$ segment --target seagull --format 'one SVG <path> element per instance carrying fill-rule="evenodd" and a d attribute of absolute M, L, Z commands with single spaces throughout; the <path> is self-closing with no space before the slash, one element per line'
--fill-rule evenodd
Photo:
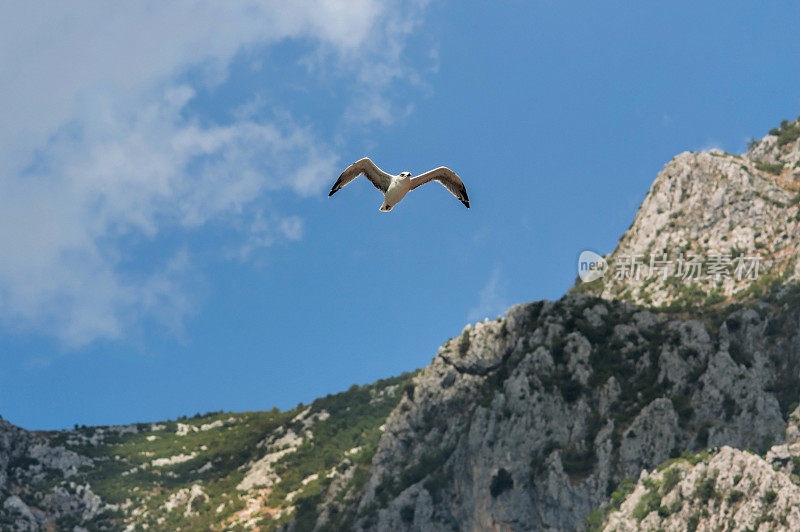
<path fill-rule="evenodd" d="M 333 186 L 329 194 L 331 196 L 346 185 L 362 174 L 379 190 L 384 193 L 384 201 L 379 210 L 383 212 L 388 212 L 412 190 L 431 181 L 437 181 L 446 188 L 468 208 L 470 207 L 466 188 L 458 175 L 448 168 L 440 167 L 429 171 L 412 178 L 410 172 L 402 172 L 398 175 L 391 175 L 378 168 L 370 159 L 365 157 L 352 164 L 342 173 Z"/>

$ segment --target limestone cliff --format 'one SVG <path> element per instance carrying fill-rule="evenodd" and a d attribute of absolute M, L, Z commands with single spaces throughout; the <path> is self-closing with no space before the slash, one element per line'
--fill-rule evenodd
<path fill-rule="evenodd" d="M 57 523 L 73 525 L 92 523 L 95 529 L 108 529 L 112 526 L 109 516 L 116 508 L 104 503 L 88 484 L 78 481 L 80 472 L 93 467 L 93 461 L 59 445 L 52 445 L 46 436 L 25 431 L 0 418 L 0 530 L 36 530 L 52 527 Z"/>
<path fill-rule="evenodd" d="M 798 429 L 800 409 L 794 411 L 786 431 L 786 442 L 771 448 L 763 457 L 751 451 L 736 449 L 727 446 L 665 463 L 654 472 L 643 471 L 633 490 L 603 522 L 603 530 L 610 531 L 664 530 L 672 531 L 725 529 L 735 531 L 758 530 L 800 530 L 800 433 Z"/>
<path fill-rule="evenodd" d="M 361 529 L 426 530 L 474 529 L 525 530 L 533 529 L 580 530 L 590 512 L 604 503 L 621 482 L 684 452 L 723 445 L 764 450 L 783 439 L 786 416 L 800 389 L 800 336 L 796 331 L 800 315 L 794 290 L 769 302 L 723 311 L 695 311 L 692 316 L 642 310 L 631 304 L 575 295 L 561 300 L 513 307 L 504 320 L 477 324 L 441 348 L 432 364 L 417 376 L 386 425 L 359 508 Z"/>
<path fill-rule="evenodd" d="M 623 299 L 650 306 L 673 304 L 699 304 L 734 299 L 751 299 L 759 294 L 764 285 L 777 280 L 796 279 L 800 273 L 797 257 L 800 243 L 800 122 L 786 122 L 759 141 L 753 141 L 745 155 L 734 155 L 715 150 L 697 153 L 682 153 L 671 160 L 657 176 L 640 207 L 630 228 L 621 238 L 614 252 L 607 256 L 609 270 L 603 279 L 577 286 L 577 290 L 611 299 Z"/>

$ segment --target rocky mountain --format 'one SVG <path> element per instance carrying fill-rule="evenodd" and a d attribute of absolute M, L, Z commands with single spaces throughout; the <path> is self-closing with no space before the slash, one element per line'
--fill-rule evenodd
<path fill-rule="evenodd" d="M 277 411 L 209 414 L 156 423 L 141 423 L 127 426 L 77 427 L 73 430 L 31 433 L 0 420 L 0 530 L 186 530 L 271 529 L 291 521 L 295 528 L 306 529 L 305 523 L 318 521 L 317 508 L 321 502 L 340 505 L 343 511 L 326 516 L 331 529 L 346 529 L 355 517 L 355 505 L 363 490 L 384 423 L 413 374 L 407 374 L 315 400 L 286 412 Z M 323 497 L 335 493 L 335 501 Z"/>
<path fill-rule="evenodd" d="M 800 122 L 785 122 L 741 156 L 714 152 L 678 155 L 660 172 L 629 229 L 608 259 L 609 269 L 603 279 L 579 285 L 562 299 L 515 306 L 502 318 L 469 326 L 439 348 L 431 364 L 418 372 L 351 389 L 284 412 L 213 413 L 179 420 L 114 427 L 80 427 L 67 431 L 32 433 L 0 421 L 0 529 L 21 530 L 461 530 L 625 530 L 798 529 L 800 523 L 800 286 L 797 261 L 800 173 Z M 679 269 L 700 263 L 697 278 Z"/>
<path fill-rule="evenodd" d="M 671 160 L 658 175 L 640 207 L 630 228 L 622 237 L 613 253 L 606 257 L 610 269 L 602 280 L 580 286 L 577 290 L 611 299 L 623 299 L 649 306 L 663 306 L 671 304 L 702 304 L 731 298 L 750 299 L 755 279 L 762 285 L 777 280 L 796 280 L 800 274 L 800 264 L 797 259 L 800 248 L 800 121 L 784 122 L 761 140 L 752 142 L 744 155 L 734 155 L 715 150 L 697 153 L 682 153 Z"/>
<path fill-rule="evenodd" d="M 504 320 L 476 325 L 441 348 L 434 362 L 412 381 L 413 386 L 390 416 L 373 462 L 357 523 L 361 529 L 444 529 L 579 530 L 594 507 L 601 507 L 622 482 L 683 453 L 723 445 L 765 452 L 774 442 L 783 442 L 787 415 L 797 399 L 800 386 L 800 337 L 796 332 L 800 311 L 794 290 L 766 302 L 735 309 L 699 311 L 690 316 L 641 309 L 629 303 L 573 295 L 554 303 L 544 302 L 511 308 Z"/>
<path fill-rule="evenodd" d="M 724 527 L 729 530 L 744 530 L 775 529 L 800 530 L 800 507 L 797 503 L 800 497 L 800 409 L 796 409 L 791 416 L 785 434 L 786 443 L 772 447 L 763 457 L 755 453 L 726 446 L 664 463 L 654 472 L 643 471 L 632 492 L 612 510 L 605 523 L 604 530 L 712 530 Z"/>
<path fill-rule="evenodd" d="M 0 418 L 0 529 L 36 530 L 46 523 L 58 522 L 64 524 L 91 522 L 102 528 L 111 527 L 110 513 L 117 509 L 105 503 L 79 475 L 79 471 L 91 466 L 93 460 L 60 446 L 51 445 L 48 435 L 28 432 L 12 425 Z"/>

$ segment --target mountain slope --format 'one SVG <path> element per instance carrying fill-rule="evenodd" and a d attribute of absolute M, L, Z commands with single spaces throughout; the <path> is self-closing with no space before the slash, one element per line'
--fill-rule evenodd
<path fill-rule="evenodd" d="M 14 426 L 0 418 L 0 530 L 38 530 L 42 524 L 59 523 L 65 528 L 81 523 L 92 523 L 94 527 L 103 529 L 112 527 L 112 514 L 115 508 L 109 506 L 83 481 L 81 473 L 92 466 L 92 460 L 60 446 L 52 445 L 47 434 L 29 432 Z"/>
<path fill-rule="evenodd" d="M 797 292 L 792 291 L 771 301 L 737 309 L 698 311 L 690 318 L 640 309 L 631 304 L 573 295 L 561 300 L 513 307 L 505 320 L 477 325 L 441 348 L 434 362 L 413 380 L 413 393 L 406 394 L 387 422 L 360 507 L 359 528 L 368 529 L 579 529 L 592 509 L 601 506 L 622 480 L 689 450 L 725 445 L 765 450 L 782 439 L 786 416 L 800 389 Z"/>
<path fill-rule="evenodd" d="M 273 528 L 291 519 L 297 522 L 317 521 L 316 507 L 324 492 L 332 497 L 327 507 L 342 509 L 328 520 L 337 528 L 353 517 L 353 502 L 360 496 L 384 421 L 397 402 L 411 373 L 328 396 L 286 412 L 213 413 L 175 421 L 106 427 L 81 427 L 74 430 L 33 434 L 1 421 L 0 431 L 0 529 L 34 530 L 51 525 L 61 530 L 79 526 L 95 529 L 219 530 L 233 528 Z"/>
<path fill-rule="evenodd" d="M 800 245 L 800 121 L 786 122 L 759 141 L 753 141 L 747 153 L 741 156 L 715 151 L 696 153 L 682 153 L 670 161 L 658 175 L 641 205 L 630 228 L 621 238 L 614 252 L 607 256 L 609 270 L 603 279 L 577 286 L 577 290 L 611 299 L 623 299 L 650 306 L 674 304 L 700 304 L 727 299 L 753 299 L 753 276 L 763 284 L 778 279 L 797 279 L 800 274 L 797 258 Z"/>
<path fill-rule="evenodd" d="M 665 530 L 669 531 L 725 529 L 739 531 L 765 529 L 796 530 L 800 529 L 800 465 L 800 433 L 797 426 L 800 421 L 800 409 L 796 409 L 791 417 L 786 432 L 786 443 L 773 447 L 763 457 L 751 452 L 725 447 L 663 464 L 649 474 L 644 470 L 633 490 L 604 521 L 602 528 L 607 531 Z"/>

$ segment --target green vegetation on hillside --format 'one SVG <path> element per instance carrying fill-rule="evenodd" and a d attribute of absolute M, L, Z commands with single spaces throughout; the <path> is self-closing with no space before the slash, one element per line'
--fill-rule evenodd
<path fill-rule="evenodd" d="M 800 116 L 794 121 L 783 120 L 778 128 L 773 128 L 769 133 L 778 137 L 777 144 L 779 147 L 793 142 L 800 138 Z"/>
<path fill-rule="evenodd" d="M 50 433 L 51 442 L 93 459 L 94 467 L 82 469 L 72 481 L 85 482 L 108 503 L 120 506 L 111 518 L 119 522 L 135 523 L 135 530 L 207 530 L 240 529 L 246 521 L 267 531 L 294 518 L 300 528 L 316 521 L 321 503 L 333 481 L 342 470 L 355 469 L 336 497 L 359 497 L 367 478 L 367 471 L 381 434 L 381 426 L 402 395 L 403 387 L 414 375 L 408 373 L 364 386 L 353 386 L 345 392 L 327 396 L 285 412 L 274 409 L 262 412 L 227 413 L 219 412 L 157 423 L 142 423 L 129 427 L 84 427 Z M 288 434 L 296 436 L 296 445 L 272 464 L 277 481 L 269 490 L 256 486 L 248 491 L 237 489 L 252 464 L 268 453 L 288 448 L 292 445 L 269 444 Z M 331 516 L 330 527 L 338 529 L 354 518 L 353 514 Z M 58 522 L 61 528 L 78 523 Z"/>

